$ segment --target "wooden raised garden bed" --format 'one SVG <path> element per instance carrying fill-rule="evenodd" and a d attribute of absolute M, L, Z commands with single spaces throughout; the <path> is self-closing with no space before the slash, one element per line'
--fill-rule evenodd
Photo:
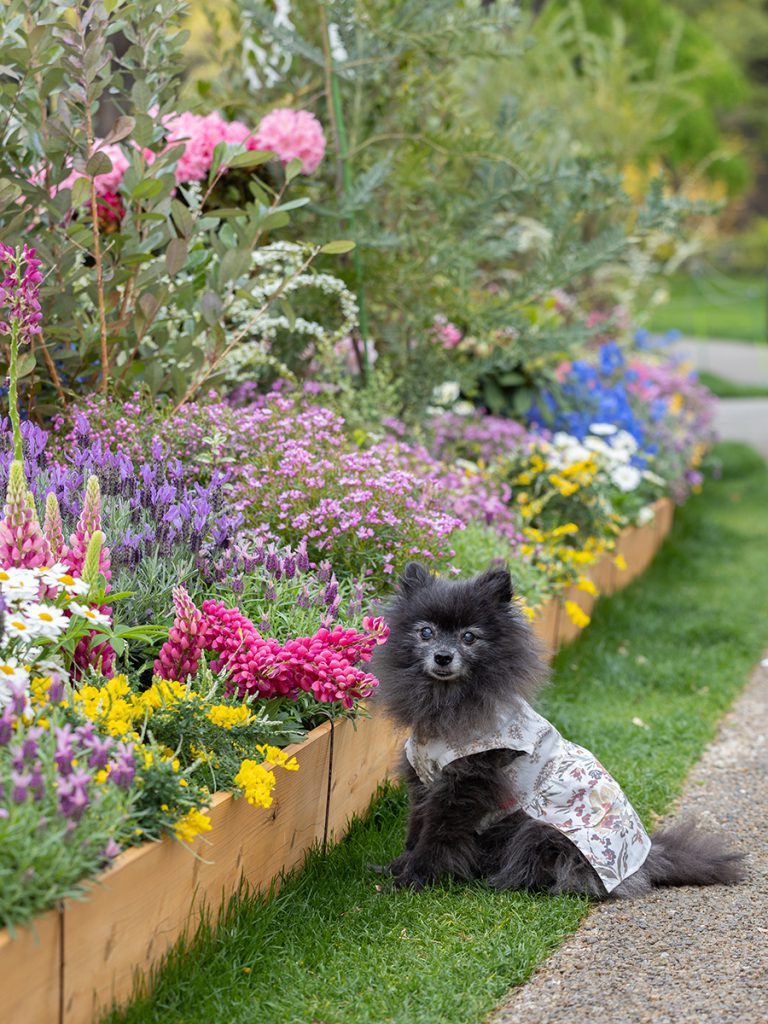
<path fill-rule="evenodd" d="M 184 933 L 193 933 L 205 908 L 214 914 L 243 881 L 255 889 L 267 889 L 284 872 L 300 864 L 311 846 L 341 839 L 353 816 L 366 810 L 378 785 L 393 773 L 404 740 L 390 722 L 374 711 L 373 717 L 326 723 L 313 730 L 304 742 L 289 749 L 301 765 L 297 773 L 280 772 L 271 809 L 256 809 L 226 793 L 215 794 L 211 807 L 212 831 L 189 846 L 167 839 L 126 851 L 99 879 L 89 884 L 84 900 L 69 899 L 12 935 L 0 929 L 0 982 L 3 994 L 2 1024 L 91 1024 L 114 1003 L 126 1002 L 138 977 Z M 627 528 L 617 542 L 617 551 L 592 567 L 591 575 L 601 593 L 621 588 L 644 570 L 671 528 L 673 505 L 667 498 L 654 505 L 655 518 L 642 527 Z M 595 598 L 574 587 L 541 609 L 533 627 L 552 652 L 579 632 L 565 611 L 564 600 L 574 600 L 589 615 Z M 621 553 L 628 564 L 625 572 L 615 568 L 615 553 Z"/>

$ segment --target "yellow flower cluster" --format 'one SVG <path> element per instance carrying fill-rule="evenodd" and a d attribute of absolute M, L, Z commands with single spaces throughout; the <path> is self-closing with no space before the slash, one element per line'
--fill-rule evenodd
<path fill-rule="evenodd" d="M 192 809 L 181 819 L 174 826 L 174 832 L 177 838 L 183 841 L 190 842 L 198 835 L 211 830 L 212 827 L 210 817 L 197 809 Z"/>
<path fill-rule="evenodd" d="M 222 728 L 229 730 L 236 726 L 249 724 L 254 718 L 246 703 L 236 707 L 232 707 L 227 705 L 214 705 L 207 711 L 207 716 L 213 724 Z"/>
<path fill-rule="evenodd" d="M 262 753 L 264 757 L 271 765 L 282 768 L 289 771 L 298 771 L 299 765 L 295 757 L 289 757 L 284 750 L 268 745 L 260 745 L 256 747 L 258 752 Z"/>
<path fill-rule="evenodd" d="M 89 685 L 84 686 L 74 693 L 74 700 L 87 717 L 100 722 L 111 736 L 122 737 L 132 734 L 135 720 L 141 715 L 142 709 L 138 707 L 125 676 L 121 675 L 115 677 L 100 687 Z"/>
<path fill-rule="evenodd" d="M 577 603 L 571 600 L 565 600 L 565 609 L 572 622 L 580 629 L 586 627 L 592 619 L 585 613 Z"/>
<path fill-rule="evenodd" d="M 275 774 L 262 764 L 246 758 L 242 763 L 239 771 L 234 780 L 237 785 L 242 789 L 246 801 L 253 806 L 267 808 L 272 804 L 272 791 L 276 783 Z"/>
<path fill-rule="evenodd" d="M 185 685 L 172 679 L 156 679 L 151 687 L 134 697 L 135 704 L 143 710 L 151 714 L 161 708 L 172 708 L 175 704 L 187 697 L 197 697 L 197 693 L 187 693 Z"/>

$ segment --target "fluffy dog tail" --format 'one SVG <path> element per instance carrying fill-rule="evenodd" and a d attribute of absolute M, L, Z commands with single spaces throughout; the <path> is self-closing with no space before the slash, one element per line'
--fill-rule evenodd
<path fill-rule="evenodd" d="M 745 877 L 744 854 L 729 849 L 719 836 L 701 831 L 693 820 L 685 820 L 657 831 L 652 837 L 652 846 L 645 864 L 652 884 L 659 886 L 730 884 L 739 882 Z"/>

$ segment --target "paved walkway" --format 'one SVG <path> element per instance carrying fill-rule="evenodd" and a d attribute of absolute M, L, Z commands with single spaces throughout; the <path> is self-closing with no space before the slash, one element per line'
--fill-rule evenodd
<path fill-rule="evenodd" d="M 707 370 L 734 382 L 768 387 L 768 344 L 749 344 L 732 341 L 706 340 L 691 338 L 683 338 L 669 347 L 671 352 L 689 361 L 699 370 Z M 715 427 L 721 438 L 742 441 L 751 445 L 768 458 L 768 398 L 734 398 L 717 400 Z"/>
<path fill-rule="evenodd" d="M 768 816 L 768 658 L 723 722 L 717 738 L 690 775 L 677 813 L 694 814 L 705 827 L 725 829 L 739 848 L 749 852 L 749 879 L 735 887 L 660 889 L 642 900 L 600 904 L 582 926 L 490 1020 L 488 1024 L 764 1024 L 768 1019 L 768 843 L 765 830 Z"/>
<path fill-rule="evenodd" d="M 669 351 L 693 363 L 697 369 L 708 371 L 738 383 L 759 385 L 768 387 L 768 343 L 754 344 L 723 340 L 684 337 L 669 346 Z"/>

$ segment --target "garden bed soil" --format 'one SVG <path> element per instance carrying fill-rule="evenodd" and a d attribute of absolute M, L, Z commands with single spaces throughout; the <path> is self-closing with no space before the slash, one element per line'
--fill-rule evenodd
<path fill-rule="evenodd" d="M 287 749 L 299 761 L 299 772 L 279 771 L 272 808 L 256 809 L 224 792 L 214 795 L 210 812 L 212 831 L 188 846 L 168 838 L 126 851 L 87 890 L 84 900 L 65 899 L 58 909 L 42 914 L 12 938 L 7 930 L 0 930 L 0 979 L 4 993 L 4 1024 L 91 1024 L 101 1011 L 128 999 L 138 978 L 184 933 L 193 934 L 204 911 L 214 915 L 242 882 L 262 891 L 279 882 L 281 873 L 299 865 L 312 845 L 342 839 L 353 817 L 365 811 L 379 784 L 392 774 L 404 737 L 376 710 L 371 717 L 325 723 L 312 731 L 304 742 Z M 665 498 L 654 506 L 655 519 L 643 526 L 625 530 L 616 545 L 628 563 L 625 573 L 616 569 L 611 555 L 595 565 L 591 576 L 603 593 L 608 578 L 618 590 L 645 569 L 671 527 L 672 505 Z M 565 611 L 564 600 L 573 600 L 589 615 L 595 598 L 584 591 L 571 587 L 561 598 L 545 604 L 534 621 L 534 629 L 553 652 L 580 632 Z"/>

